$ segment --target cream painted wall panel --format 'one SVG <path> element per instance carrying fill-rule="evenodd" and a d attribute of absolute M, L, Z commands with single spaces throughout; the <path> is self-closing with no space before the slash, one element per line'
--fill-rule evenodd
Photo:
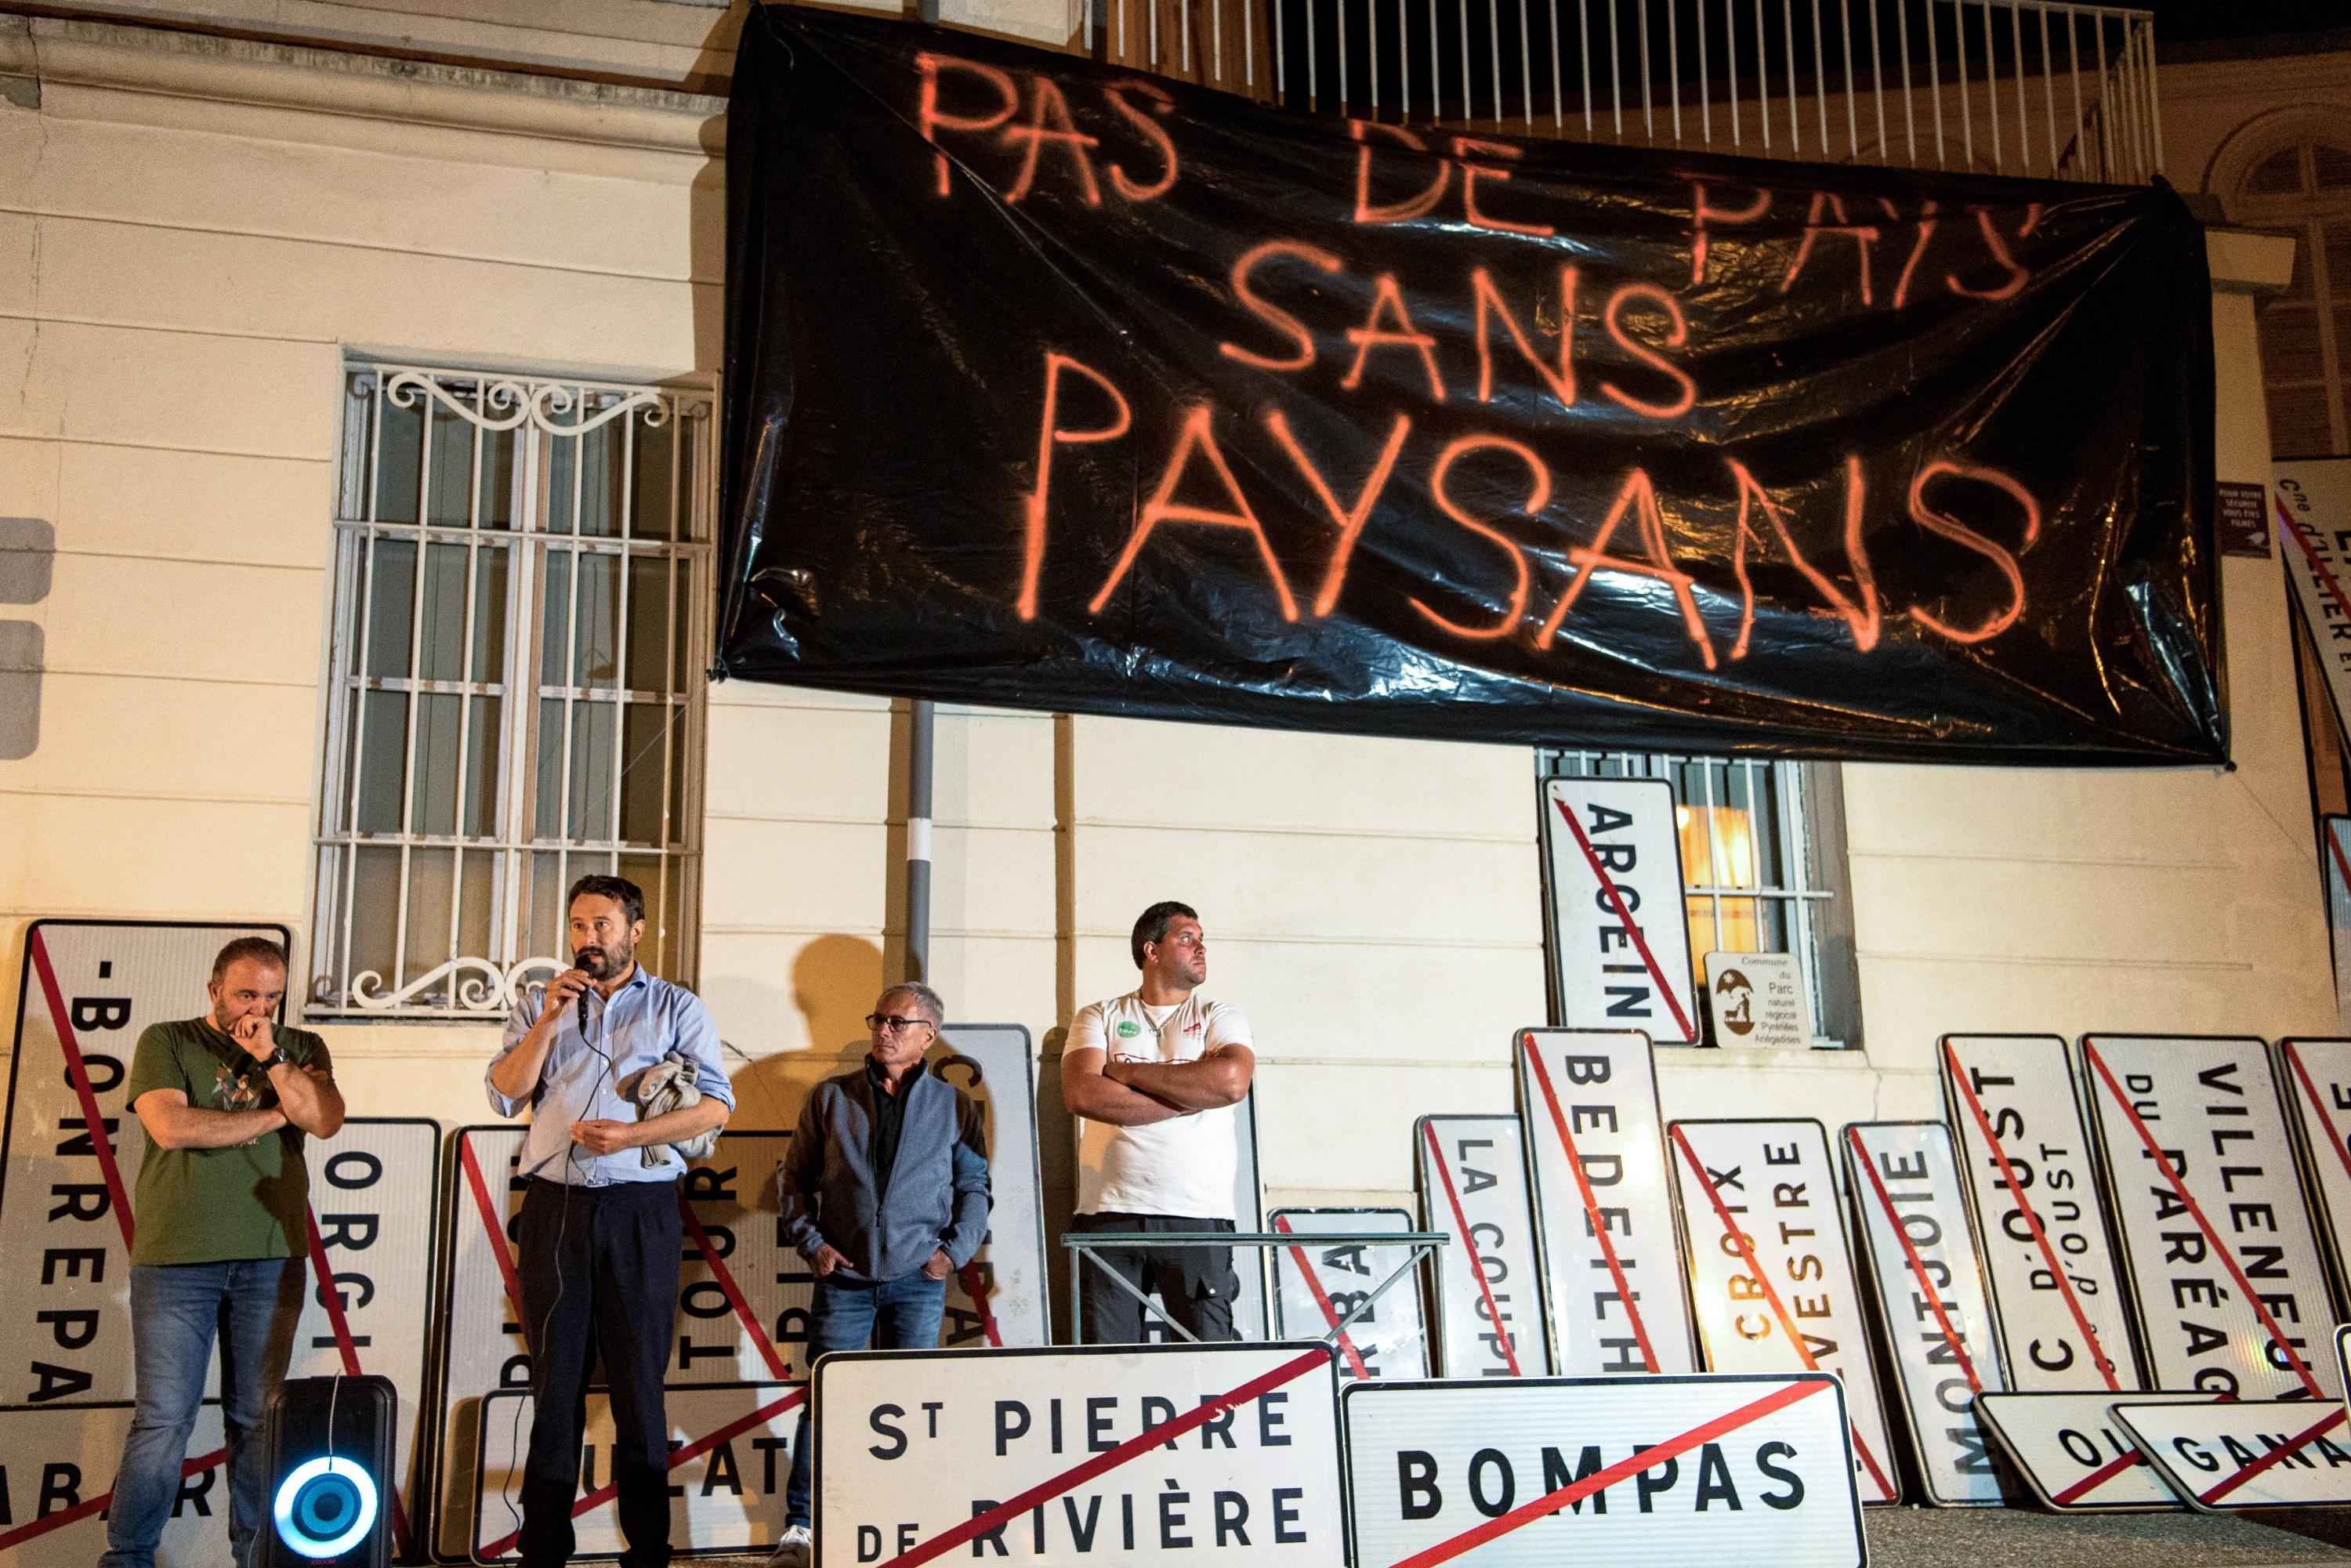
<path fill-rule="evenodd" d="M 0 908 L 23 915 L 77 915 L 161 919 L 268 919 L 296 924 L 308 917 L 309 809 L 271 803 L 154 801 L 35 795 L 8 800 L 9 831 L 0 835 Z"/>
<path fill-rule="evenodd" d="M 942 824 L 935 830 L 931 916 L 933 935 L 946 933 L 995 936 L 1026 935 L 1050 936 L 1055 931 L 1055 884 L 1052 839 L 1049 831 L 1024 829 L 968 829 Z M 903 915 L 893 908 L 893 931 L 903 932 Z M 888 872 L 893 884 L 899 875 L 894 865 Z"/>
<path fill-rule="evenodd" d="M 1198 908 L 1213 939 L 1219 931 L 1228 938 L 1416 939 L 1480 944 L 1520 941 L 1540 909 L 1539 870 L 1530 846 L 1507 843 L 1227 831 L 1080 828 L 1072 837 L 1077 883 L 1076 930 L 1082 936 L 1126 935 L 1139 909 L 1159 898 L 1176 897 Z"/>
<path fill-rule="evenodd" d="M 317 749 L 311 739 L 317 707 L 315 690 L 306 685 L 95 676 L 52 669 L 45 674 L 40 745 L 29 758 L 0 762 L 0 793 L 54 792 L 290 804 L 308 809 Z"/>
<path fill-rule="evenodd" d="M 865 1036 L 862 1021 L 884 980 L 883 951 L 877 936 L 842 932 L 799 935 L 738 934 L 705 929 L 701 954 L 701 995 L 709 1006 L 725 1039 L 754 1056 L 815 1051 L 831 1057 Z"/>
<path fill-rule="evenodd" d="M 889 713 L 892 700 L 864 694 L 827 691 L 810 687 L 733 680 L 716 683 L 709 688 L 711 706 L 734 706 L 776 708 L 808 708 Z"/>
<path fill-rule="evenodd" d="M 1507 1112 L 1512 1109 L 1511 1076 L 1507 1067 L 1476 1069 L 1270 1065 L 1259 1076 L 1256 1091 L 1260 1175 L 1270 1194 L 1342 1190 L 1381 1194 L 1409 1207 L 1414 1184 L 1413 1120 L 1432 1112 Z"/>
<path fill-rule="evenodd" d="M 2147 823 L 2210 812 L 2220 795 L 2210 769 L 2038 771 L 1847 763 L 1844 768 L 1849 852 L 1855 856 L 2026 860 L 2058 865 L 2074 862 L 2137 863 L 2153 867 L 2214 868 L 2231 863 L 2208 831 L 2187 838 L 2148 833 Z"/>
<path fill-rule="evenodd" d="M 1660 1103 L 1667 1119 L 1727 1117 L 1818 1118 L 1833 1134 L 1846 1122 L 1879 1119 L 1941 1119 L 1939 1094 L 1931 1071 L 1873 1069 L 1855 1051 L 1668 1051 L 1661 1048 L 1657 1054 Z"/>
<path fill-rule="evenodd" d="M 42 219 L 41 309 L 53 317 L 329 343 L 400 344 L 419 356 L 452 355 L 465 361 L 682 366 L 716 361 L 717 296 L 700 300 L 683 284 L 354 247 L 50 217 Z"/>
<path fill-rule="evenodd" d="M 95 556 L 129 556 L 187 561 L 232 559 L 259 565 L 326 569 L 332 558 L 333 469 L 329 464 L 75 443 L 0 443 L 0 470 L 36 474 L 46 496 L 38 510 L 56 523 L 60 549 Z M 18 453 L 26 458 L 23 469 L 7 467 Z"/>
<path fill-rule="evenodd" d="M 318 680 L 325 590 L 324 573 L 310 570 L 82 556 L 60 552 L 54 563 L 52 591 L 40 604 L 18 608 L 47 627 L 46 660 L 54 670 L 144 674 L 183 680 L 293 682 L 312 688 Z M 300 741 L 306 752 L 316 743 L 306 735 Z"/>
<path fill-rule="evenodd" d="M 731 697 L 742 689 L 738 683 L 715 688 L 708 710 L 705 807 L 709 816 L 779 821 L 881 821 L 886 806 L 891 717 L 886 710 L 797 707 L 718 701 L 720 692 Z"/>
<path fill-rule="evenodd" d="M 2233 907 L 2252 891 L 2239 869 L 2191 870 L 2077 862 L 2062 866 L 1989 861 L 1908 862 L 1876 856 L 1854 860 L 1851 869 L 1855 904 L 1872 914 L 1857 938 L 1862 954 L 1935 952 L 1996 959 L 2056 957 L 2092 959 L 2113 954 L 2168 961 L 2237 956 L 2235 936 L 2212 916 Z"/>
<path fill-rule="evenodd" d="M 890 863 L 885 829 L 878 824 L 776 823 L 722 818 L 705 824 L 705 852 L 708 864 L 721 871 L 705 879 L 705 930 L 753 934 L 808 934 L 835 930 L 878 936 L 883 925 L 883 881 Z"/>
<path fill-rule="evenodd" d="M 0 321 L 0 434 L 57 436 L 98 442 L 332 460 L 337 448 L 340 355 L 335 346 L 147 331 L 54 322 Z"/>
<path fill-rule="evenodd" d="M 1050 932 L 1030 936 L 992 936 L 934 930 L 929 981 L 946 999 L 950 1020 L 1019 1024 L 1029 1030 L 1033 1047 L 1041 1052 L 1047 1032 L 1052 1026 L 1055 940 Z"/>
<path fill-rule="evenodd" d="M 934 735 L 934 820 L 942 824 L 1032 829 L 1050 832 L 1054 827 L 1054 720 L 1052 716 L 956 706 L 938 708 Z M 1050 846 L 1047 845 L 1047 875 L 1050 875 Z"/>
<path fill-rule="evenodd" d="M 0 204 L 171 230 L 204 231 L 668 281 L 698 277 L 716 286 L 723 269 L 718 166 L 707 158 L 680 153 L 642 169 L 636 178 L 500 166 L 465 158 L 423 156 L 402 149 L 402 127 L 379 128 L 380 152 L 233 132 L 252 111 L 207 104 L 209 131 L 47 116 L 0 114 Z M 516 140 L 475 133 L 475 145 Z"/>
<path fill-rule="evenodd" d="M 19 213 L 0 212 L 0 317 L 30 314 L 33 308 L 39 239 L 35 220 Z M 6 130 L 16 121 L 32 120 L 32 116 L 0 113 L 0 149 L 11 140 Z"/>

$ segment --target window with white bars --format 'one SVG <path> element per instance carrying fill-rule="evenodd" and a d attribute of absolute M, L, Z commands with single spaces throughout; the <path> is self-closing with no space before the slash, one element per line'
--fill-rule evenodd
<path fill-rule="evenodd" d="M 584 873 L 618 873 L 644 890 L 647 928 L 638 956 L 653 973 L 692 984 L 698 906 L 704 659 L 708 636 L 715 458 L 712 398 L 703 391 L 355 363 L 345 373 L 334 573 L 334 623 L 307 1011 L 311 1017 L 501 1017 L 523 987 L 568 967 L 563 892 Z"/>
<path fill-rule="evenodd" d="M 1705 995 L 1704 956 L 1708 951 L 1787 953 L 1796 956 L 1812 999 L 1817 1045 L 1859 1046 L 1859 1010 L 1844 853 L 1841 788 L 1835 765 L 1730 758 L 1562 750 L 1537 752 L 1538 777 L 1660 779 L 1673 786 L 1695 992 Z"/>
<path fill-rule="evenodd" d="M 2351 454 L 2351 133 L 2337 133 L 2333 140 L 2304 139 L 2270 152 L 2250 167 L 2229 204 L 2230 216 L 2238 223 L 2293 232 L 2296 241 L 2293 275 L 2286 289 L 2259 298 L 2259 334 L 2273 455 L 2283 459 Z"/>

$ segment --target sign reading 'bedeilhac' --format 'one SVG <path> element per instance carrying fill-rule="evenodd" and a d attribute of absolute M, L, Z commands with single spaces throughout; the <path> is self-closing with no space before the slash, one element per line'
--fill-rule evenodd
<path fill-rule="evenodd" d="M 751 12 L 735 57 L 728 121 L 721 669 L 739 678 L 1065 711 L 1684 754 L 1778 753 L 1958 762 L 2215 762 L 2228 748 L 2217 671 L 2210 286 L 2201 229 L 2174 191 L 1740 158 L 1284 113 L 1238 96 L 899 21 L 774 5 Z"/>

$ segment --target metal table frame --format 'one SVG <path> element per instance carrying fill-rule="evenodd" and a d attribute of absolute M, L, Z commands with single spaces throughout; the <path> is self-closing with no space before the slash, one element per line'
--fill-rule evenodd
<path fill-rule="evenodd" d="M 1347 1327 L 1367 1312 L 1384 1293 L 1451 1239 L 1446 1233 L 1401 1231 L 1290 1231 L 1283 1232 L 1092 1232 L 1065 1234 L 1061 1243 L 1071 1254 L 1071 1284 L 1072 1344 L 1083 1345 L 1082 1277 L 1089 1261 L 1186 1342 L 1197 1343 L 1199 1340 L 1095 1254 L 1104 1250 L 1144 1250 L 1175 1248 L 1236 1247 L 1267 1249 L 1305 1245 L 1364 1245 L 1409 1248 L 1410 1255 L 1323 1334 L 1321 1342 L 1335 1344 Z"/>

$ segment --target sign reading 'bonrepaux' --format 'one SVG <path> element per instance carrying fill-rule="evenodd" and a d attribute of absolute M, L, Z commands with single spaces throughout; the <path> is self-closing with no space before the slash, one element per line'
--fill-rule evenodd
<path fill-rule="evenodd" d="M 912 1568 L 937 1559 L 1008 1556 L 1033 1563 L 1137 1562 L 1292 1564 L 1339 1562 L 1344 1553 L 1332 1352 L 1326 1344 L 1287 1343 L 846 1354 L 825 1356 L 815 1366 L 817 1559 L 820 1568 Z"/>
<path fill-rule="evenodd" d="M 1361 1568 L 1459 1560 L 1484 1568 L 1549 1568 L 1564 1562 L 1673 1565 L 1705 1562 L 1786 1564 L 1793 1568 L 1858 1568 L 1865 1557 L 1840 1387 L 1823 1374 L 1783 1376 L 1681 1376 L 1593 1380 L 1550 1379 L 1351 1386 L 1343 1395 L 1353 1561 Z"/>
<path fill-rule="evenodd" d="M 1555 1017 L 1565 1027 L 1598 1030 L 1639 1029 L 1653 1039 L 1692 1043 L 1700 1038 L 1683 904 L 1682 871 L 1672 789 L 1665 780 L 1574 778 L 1550 779 L 1543 788 L 1542 827 L 1552 919 Z"/>
<path fill-rule="evenodd" d="M 976 37 L 780 5 L 750 13 L 731 78 L 722 669 L 737 677 L 1065 711 L 1716 756 L 1733 750 L 1946 761 L 2219 760 L 2223 755 L 2211 533 L 2210 330 L 2201 231 L 2174 192 L 1813 163 L 1759 163 L 1689 148 L 1610 147 L 1276 113 L 1233 95 Z"/>

